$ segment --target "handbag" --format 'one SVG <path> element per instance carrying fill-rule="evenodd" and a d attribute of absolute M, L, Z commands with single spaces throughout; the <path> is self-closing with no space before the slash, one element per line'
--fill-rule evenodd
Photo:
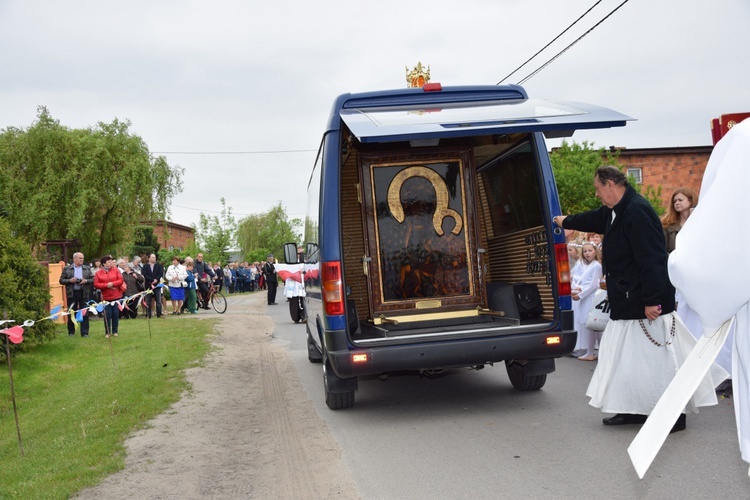
<path fill-rule="evenodd" d="M 597 289 L 594 294 L 592 303 L 592 307 L 587 317 L 585 325 L 589 330 L 600 332 L 604 331 L 610 318 L 610 308 L 606 290 Z"/>

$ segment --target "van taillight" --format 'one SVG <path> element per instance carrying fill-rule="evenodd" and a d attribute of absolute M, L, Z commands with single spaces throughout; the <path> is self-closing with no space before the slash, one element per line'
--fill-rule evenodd
<path fill-rule="evenodd" d="M 345 311 L 343 287 L 340 261 L 334 261 L 332 262 L 323 262 L 321 267 L 322 285 L 322 297 L 325 311 L 327 315 L 343 315 Z"/>
<path fill-rule="evenodd" d="M 570 269 L 568 252 L 566 243 L 558 243 L 554 245 L 556 263 L 557 265 L 558 289 L 558 296 L 571 295 Z"/>

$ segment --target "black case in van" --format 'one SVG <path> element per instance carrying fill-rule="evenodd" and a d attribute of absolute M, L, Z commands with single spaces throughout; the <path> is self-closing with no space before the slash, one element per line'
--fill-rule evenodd
<path fill-rule="evenodd" d="M 494 311 L 504 312 L 506 317 L 522 319 L 535 319 L 540 317 L 543 312 L 543 306 L 540 294 L 536 284 L 522 283 L 515 284 L 503 283 L 489 283 L 487 288 L 489 308 Z"/>

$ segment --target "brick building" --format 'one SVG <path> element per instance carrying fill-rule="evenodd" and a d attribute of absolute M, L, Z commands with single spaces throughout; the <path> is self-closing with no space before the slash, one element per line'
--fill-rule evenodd
<path fill-rule="evenodd" d="M 155 221 L 146 221 L 141 223 L 145 225 L 152 225 L 154 228 L 154 235 L 156 236 L 161 248 L 171 250 L 183 250 L 195 241 L 195 232 L 192 227 L 181 225 L 170 221 L 160 220 Z"/>
<path fill-rule="evenodd" d="M 662 206 L 666 208 L 670 202 L 670 194 L 679 187 L 688 187 L 700 194 L 700 188 L 704 172 L 714 146 L 696 146 L 694 147 L 674 147 L 631 149 L 610 147 L 610 150 L 619 152 L 618 162 L 625 166 L 627 173 L 635 178 L 637 183 L 655 188 L 662 187 Z"/>

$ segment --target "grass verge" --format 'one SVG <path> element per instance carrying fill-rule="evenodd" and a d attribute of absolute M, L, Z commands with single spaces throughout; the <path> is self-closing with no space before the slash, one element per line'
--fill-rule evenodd
<path fill-rule="evenodd" d="M 146 318 L 121 321 L 118 338 L 112 338 L 112 351 L 104 336 L 102 320 L 91 321 L 90 338 L 68 337 L 64 326 L 59 327 L 57 339 L 12 358 L 13 376 L 24 454 L 20 452 L 12 406 L 7 363 L 0 365 L 0 498 L 66 498 L 82 488 L 95 484 L 107 475 L 123 468 L 125 461 L 124 440 L 131 431 L 143 428 L 150 419 L 168 409 L 188 387 L 184 372 L 186 368 L 198 365 L 210 349 L 209 335 L 214 331 L 216 320 L 196 320 L 192 318 L 151 319 L 151 337 Z"/>

